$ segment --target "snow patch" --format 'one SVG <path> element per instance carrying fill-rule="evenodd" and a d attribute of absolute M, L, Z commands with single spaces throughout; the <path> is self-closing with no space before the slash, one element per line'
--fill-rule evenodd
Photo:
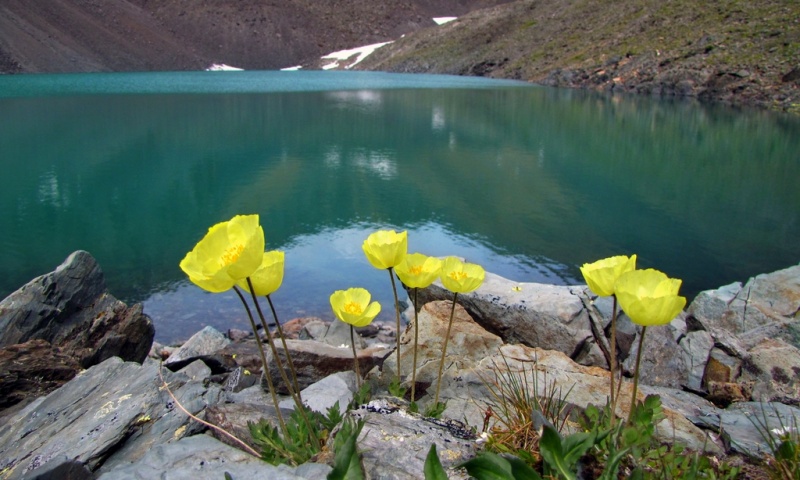
<path fill-rule="evenodd" d="M 302 69 L 302 67 L 301 65 L 297 65 L 297 66 L 282 68 L 281 71 L 297 71 Z"/>
<path fill-rule="evenodd" d="M 433 20 L 437 25 L 441 25 L 455 20 L 458 18 L 456 17 L 437 17 L 433 18 Z"/>
<path fill-rule="evenodd" d="M 362 61 L 377 49 L 392 42 L 392 41 L 369 45 L 352 49 L 334 52 L 321 57 L 322 60 L 331 59 L 336 61 L 322 66 L 322 70 L 327 70 L 337 68 L 340 66 L 338 61 L 343 61 L 348 59 L 357 54 L 359 55 L 354 62 L 344 67 L 348 70 Z"/>
<path fill-rule="evenodd" d="M 204 70 L 209 71 L 242 71 L 243 69 L 235 67 L 230 66 L 225 64 L 213 64 Z"/>

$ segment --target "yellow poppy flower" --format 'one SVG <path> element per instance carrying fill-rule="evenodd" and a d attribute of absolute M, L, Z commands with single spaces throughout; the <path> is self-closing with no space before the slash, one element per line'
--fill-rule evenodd
<path fill-rule="evenodd" d="M 233 287 L 237 281 L 251 275 L 261 265 L 264 249 L 264 235 L 257 215 L 239 215 L 226 222 L 219 223 L 211 227 L 207 233 L 185 257 L 180 263 L 180 268 L 188 275 L 190 280 L 201 288 L 214 293 L 223 292 Z"/>
<path fill-rule="evenodd" d="M 440 276 L 443 285 L 450 291 L 457 293 L 468 293 L 477 289 L 483 283 L 485 276 L 485 271 L 480 265 L 463 262 L 455 257 L 448 257 L 443 261 L 441 269 Z"/>
<path fill-rule="evenodd" d="M 623 255 L 611 257 L 600 260 L 590 264 L 585 264 L 579 268 L 583 276 L 592 292 L 599 296 L 609 296 L 615 293 L 614 285 L 619 276 L 624 273 L 635 270 L 636 266 L 636 254 L 629 257 Z"/>
<path fill-rule="evenodd" d="M 370 303 L 371 295 L 366 289 L 360 288 L 351 288 L 347 290 L 336 290 L 330 297 L 330 301 L 332 309 L 337 318 L 343 322 L 351 325 L 355 327 L 362 327 L 370 324 L 375 317 L 380 313 L 381 307 L 378 302 L 374 302 Z"/>
<path fill-rule="evenodd" d="M 370 234 L 363 244 L 362 248 L 368 260 L 375 268 L 382 269 L 387 269 L 397 266 L 407 254 L 407 231 L 398 233 L 393 230 L 382 230 Z"/>
<path fill-rule="evenodd" d="M 669 278 L 662 272 L 652 269 L 636 270 L 622 274 L 617 281 L 615 287 L 616 296 L 622 309 L 634 323 L 644 326 L 664 325 L 670 323 L 682 310 L 686 303 L 686 298 L 678 295 L 678 291 L 682 282 L 678 279 Z"/>
<path fill-rule="evenodd" d="M 284 262 L 285 254 L 281 251 L 272 251 L 268 252 L 264 252 L 261 265 L 254 273 L 249 276 L 256 295 L 265 296 L 271 294 L 281 286 L 284 274 Z M 237 281 L 237 285 L 249 292 L 250 290 L 246 279 Z"/>
<path fill-rule="evenodd" d="M 408 255 L 395 267 L 395 271 L 402 282 L 409 288 L 425 288 L 432 284 L 439 275 L 442 261 L 434 257 L 430 257 L 420 253 L 414 253 Z"/>

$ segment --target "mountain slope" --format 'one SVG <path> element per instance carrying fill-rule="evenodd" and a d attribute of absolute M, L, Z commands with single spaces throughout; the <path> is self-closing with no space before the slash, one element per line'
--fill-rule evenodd
<path fill-rule="evenodd" d="M 420 28 L 435 25 L 432 16 L 460 15 L 474 9 L 505 3 L 511 0 L 338 0 L 332 3 L 309 0 L 240 0 L 223 2 L 216 0 L 3 0 L 0 4 L 0 73 L 175 70 L 202 69 L 213 63 L 224 63 L 248 69 L 276 69 L 294 65 L 337 50 L 390 40 Z"/>
<path fill-rule="evenodd" d="M 471 13 L 451 23 L 419 31 L 377 51 L 360 64 L 357 68 L 404 72 L 421 72 L 513 78 L 551 85 L 661 95 L 693 96 L 738 104 L 754 104 L 791 110 L 800 108 L 800 2 L 784 0 L 721 0 L 706 2 L 647 0 L 612 1 L 608 0 L 519 0 L 512 3 Z"/>

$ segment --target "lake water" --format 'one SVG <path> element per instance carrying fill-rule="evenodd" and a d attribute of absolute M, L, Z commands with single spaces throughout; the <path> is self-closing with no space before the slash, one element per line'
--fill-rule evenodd
<path fill-rule="evenodd" d="M 640 98 L 624 98 L 473 78 L 345 72 L 199 72 L 191 73 L 0 76 L 0 296 L 4 296 L 36 276 L 52 270 L 77 248 L 89 251 L 101 262 L 111 293 L 127 302 L 143 302 L 162 342 L 183 339 L 204 326 L 247 328 L 248 323 L 234 293 L 211 295 L 190 284 L 177 265 L 211 225 L 240 213 L 260 213 L 268 248 L 286 251 L 285 284 L 272 296 L 282 321 L 309 315 L 332 319 L 327 298 L 335 289 L 364 286 L 384 305 L 383 320 L 394 319 L 388 273 L 371 268 L 360 249 L 367 234 L 382 228 L 408 229 L 410 250 L 435 255 L 458 255 L 516 281 L 561 284 L 581 283 L 578 265 L 611 255 L 638 253 L 640 267 L 654 267 L 682 280 L 685 296 L 799 263 L 800 254 L 800 120 L 776 114 Z"/>

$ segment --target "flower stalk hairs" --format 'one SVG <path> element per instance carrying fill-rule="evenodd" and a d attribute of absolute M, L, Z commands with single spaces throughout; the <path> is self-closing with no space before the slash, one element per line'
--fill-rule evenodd
<path fill-rule="evenodd" d="M 395 383 L 399 386 L 401 380 L 400 363 L 400 312 L 399 301 L 393 271 L 394 267 L 402 262 L 407 253 L 407 231 L 398 233 L 393 230 L 380 230 L 369 235 L 362 245 L 363 250 L 367 259 L 372 266 L 381 270 L 388 270 L 395 301 L 397 341 L 396 345 L 397 359 L 397 372 Z"/>
<path fill-rule="evenodd" d="M 615 382 L 617 378 L 616 338 L 617 298 L 615 294 L 615 285 L 617 280 L 623 273 L 635 270 L 636 260 L 636 254 L 629 257 L 623 255 L 606 258 L 580 267 L 581 272 L 591 291 L 599 296 L 611 296 L 613 301 L 612 306 L 611 333 L 610 345 L 609 366 L 611 374 L 610 381 L 610 403 L 612 412 L 616 412 L 616 395 Z M 611 424 L 613 427 L 615 416 L 611 415 Z"/>
<path fill-rule="evenodd" d="M 416 373 L 417 365 L 418 334 L 419 330 L 418 323 L 418 311 L 420 307 L 417 298 L 417 293 L 420 288 L 426 288 L 432 284 L 439 276 L 442 262 L 437 258 L 424 255 L 420 253 L 414 253 L 405 256 L 404 260 L 396 266 L 395 271 L 402 283 L 413 290 L 414 318 L 414 342 L 411 387 L 411 403 L 415 402 Z"/>
<path fill-rule="evenodd" d="M 440 279 L 445 288 L 454 293 L 452 305 L 447 331 L 445 335 L 444 343 L 437 378 L 437 387 L 433 406 L 438 409 L 442 373 L 445 360 L 448 343 L 451 331 L 457 298 L 459 293 L 468 293 L 473 291 L 480 287 L 485 278 L 485 272 L 483 268 L 476 264 L 463 262 L 455 257 L 447 257 L 442 263 L 440 273 Z"/>
<path fill-rule="evenodd" d="M 665 325 L 671 322 L 683 309 L 686 304 L 686 298 L 678 295 L 682 280 L 670 278 L 662 272 L 652 269 L 630 271 L 621 275 L 615 283 L 615 291 L 622 309 L 634 323 L 643 326 L 639 341 L 634 374 L 634 381 L 630 411 L 632 415 L 636 402 L 640 363 L 645 335 L 648 326 Z"/>
<path fill-rule="evenodd" d="M 356 376 L 356 384 L 358 390 L 362 379 L 356 350 L 354 328 L 368 326 L 380 312 L 382 306 L 377 302 L 370 302 L 371 296 L 367 290 L 362 288 L 351 288 L 347 290 L 337 290 L 330 297 L 330 303 L 334 314 L 341 321 L 350 325 L 350 331 L 351 343 L 354 359 L 354 368 Z"/>

